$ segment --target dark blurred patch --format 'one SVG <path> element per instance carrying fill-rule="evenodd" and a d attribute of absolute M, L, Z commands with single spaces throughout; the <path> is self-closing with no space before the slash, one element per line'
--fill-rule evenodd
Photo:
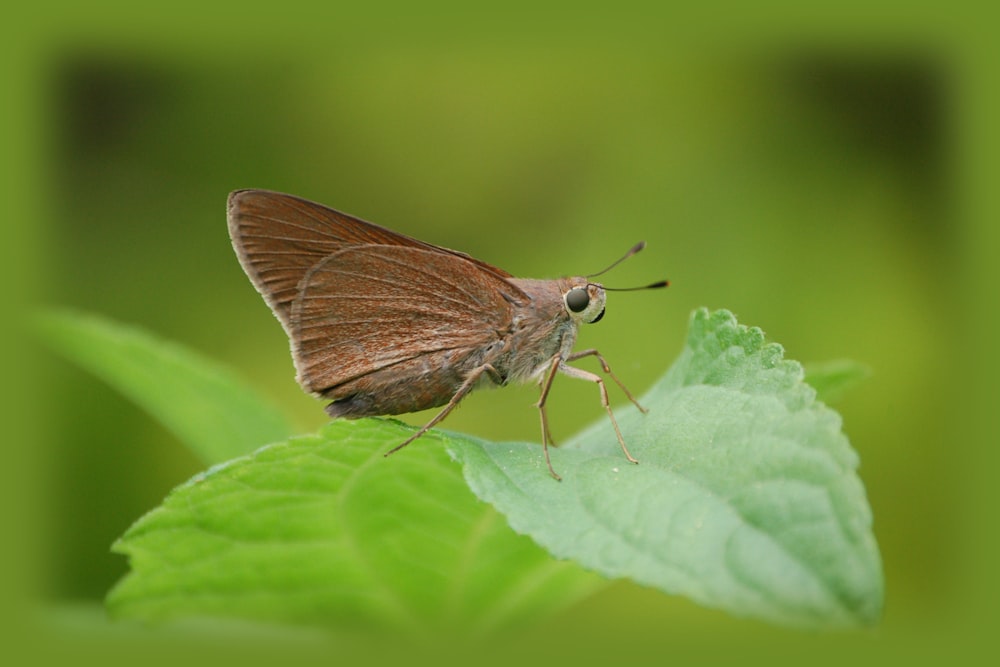
<path fill-rule="evenodd" d="M 65 60 L 57 67 L 54 78 L 55 125 L 59 134 L 56 145 L 62 157 L 105 155 L 133 143 L 141 136 L 150 118 L 156 117 L 168 101 L 176 97 L 176 81 L 167 73 L 149 63 L 132 62 L 126 59 L 97 56 L 83 56 Z"/>
<path fill-rule="evenodd" d="M 797 59 L 789 74 L 790 83 L 806 95 L 828 107 L 844 129 L 855 141 L 871 149 L 897 155 L 919 165 L 932 165 L 943 155 L 947 81 L 942 67 L 937 60 L 913 57 L 862 62 L 841 59 L 835 60 L 825 58 Z"/>
<path fill-rule="evenodd" d="M 873 54 L 851 57 L 844 54 L 802 54 L 788 59 L 778 68 L 790 91 L 812 105 L 825 121 L 834 125 L 833 130 L 857 152 L 891 162 L 926 208 L 920 219 L 927 228 L 947 218 L 950 196 L 951 134 L 954 90 L 947 62 L 943 57 L 929 52 L 897 55 Z"/>

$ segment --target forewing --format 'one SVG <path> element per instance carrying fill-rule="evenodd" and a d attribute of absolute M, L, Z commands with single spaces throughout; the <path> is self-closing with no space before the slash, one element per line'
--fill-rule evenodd
<path fill-rule="evenodd" d="M 498 278 L 512 277 L 502 270 L 458 252 L 436 247 L 316 203 L 290 195 L 262 190 L 240 190 L 230 194 L 227 209 L 229 231 L 234 248 L 246 273 L 282 323 L 286 331 L 291 335 L 290 311 L 305 275 L 321 261 L 351 245 L 369 245 L 394 246 L 431 251 L 463 259 Z"/>
<path fill-rule="evenodd" d="M 291 310 L 293 353 L 300 383 L 308 391 L 320 393 L 383 368 L 446 351 L 455 351 L 456 358 L 498 345 L 510 327 L 513 303 L 523 303 L 527 297 L 515 286 L 465 258 L 435 249 L 382 245 L 350 246 L 318 262 L 306 275 Z"/>

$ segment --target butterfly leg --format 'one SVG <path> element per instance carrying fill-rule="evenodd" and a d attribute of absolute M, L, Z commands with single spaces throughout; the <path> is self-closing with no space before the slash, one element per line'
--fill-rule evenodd
<path fill-rule="evenodd" d="M 620 380 L 614 374 L 604 357 L 595 349 L 588 349 L 570 355 L 565 359 L 568 362 L 577 360 L 587 356 L 595 356 L 602 366 L 602 370 L 612 378 L 621 389 L 628 399 L 643 413 L 648 413 L 648 409 L 642 406 Z"/>
<path fill-rule="evenodd" d="M 553 382 L 555 376 L 562 362 L 561 354 L 557 354 L 551 359 L 549 367 L 540 384 L 541 388 L 541 392 L 539 400 L 535 406 L 538 407 L 540 415 L 543 439 L 543 450 L 546 463 L 550 473 L 557 481 L 561 481 L 561 478 L 554 470 L 551 463 L 548 450 L 548 445 L 554 443 L 549 429 L 545 407 L 545 403 Z"/>
<path fill-rule="evenodd" d="M 441 411 L 415 433 L 403 442 L 384 454 L 386 457 L 403 448 L 424 434 L 445 418 L 476 385 L 481 376 L 485 373 L 489 373 L 497 384 L 502 384 L 502 377 L 491 364 L 486 363 L 476 368 L 469 374 L 449 401 Z"/>
<path fill-rule="evenodd" d="M 627 460 L 633 463 L 639 463 L 628 450 L 613 413 L 611 409 L 606 386 L 602 378 L 594 373 L 560 363 L 557 370 L 570 377 L 594 382 L 598 384 L 601 396 L 601 403 L 609 417 L 614 429 L 621 448 Z M 581 356 L 596 355 L 602 362 L 605 370 L 610 373 L 606 363 L 603 363 L 603 359 L 593 350 L 589 350 L 582 354 L 569 355 L 568 359 L 578 358 Z"/>

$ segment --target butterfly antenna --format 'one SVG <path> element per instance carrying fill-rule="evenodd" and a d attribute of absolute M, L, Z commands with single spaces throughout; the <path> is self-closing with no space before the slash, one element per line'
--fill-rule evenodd
<path fill-rule="evenodd" d="M 601 286 L 606 291 L 633 291 L 649 289 L 663 288 L 669 286 L 669 280 L 661 280 L 645 286 L 626 288 L 612 288 Z"/>
<path fill-rule="evenodd" d="M 596 277 L 606 273 L 628 258 L 636 254 L 645 248 L 645 241 L 640 241 L 625 253 L 623 256 L 601 271 L 585 276 L 588 278 Z M 661 280 L 645 286 L 626 288 L 613 288 L 603 287 L 607 291 L 632 291 L 668 287 L 669 281 L 665 280 Z"/>
<path fill-rule="evenodd" d="M 646 246 L 645 241 L 640 241 L 628 251 L 620 258 L 604 269 L 596 273 L 587 275 L 586 278 L 591 278 L 599 276 L 609 271 L 625 260 L 641 251 Z"/>

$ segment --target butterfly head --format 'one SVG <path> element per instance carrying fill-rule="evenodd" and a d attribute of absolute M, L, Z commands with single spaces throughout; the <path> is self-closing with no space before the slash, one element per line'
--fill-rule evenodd
<path fill-rule="evenodd" d="M 573 286 L 563 293 L 563 302 L 565 310 L 574 322 L 595 323 L 604 317 L 606 297 L 604 288 L 600 284 L 584 281 Z"/>

